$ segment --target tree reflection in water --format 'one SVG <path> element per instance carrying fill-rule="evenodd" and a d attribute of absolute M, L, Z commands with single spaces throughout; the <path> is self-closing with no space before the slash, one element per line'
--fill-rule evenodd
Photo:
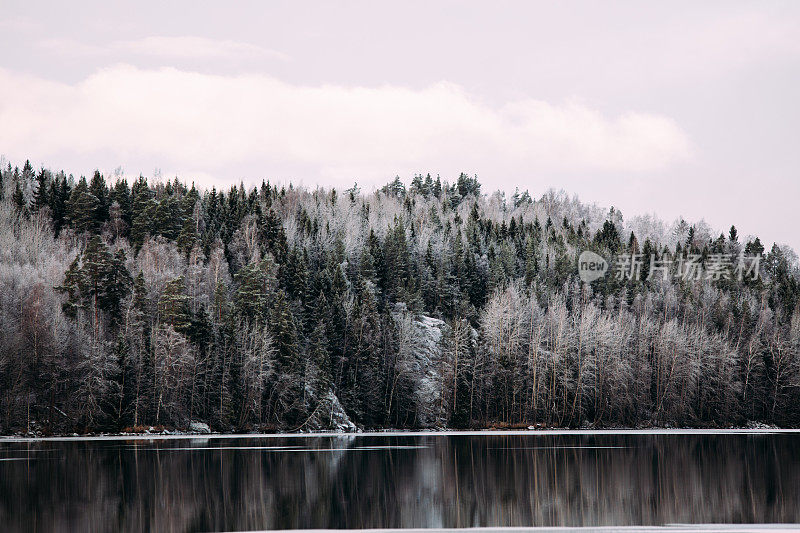
<path fill-rule="evenodd" d="M 192 439 L 141 441 L 85 441 L 0 444 L 0 524 L 12 530 L 168 530 L 173 531 L 320 528 L 651 525 L 674 523 L 800 523 L 800 434 L 567 435 L 381 436 L 344 437 Z"/>

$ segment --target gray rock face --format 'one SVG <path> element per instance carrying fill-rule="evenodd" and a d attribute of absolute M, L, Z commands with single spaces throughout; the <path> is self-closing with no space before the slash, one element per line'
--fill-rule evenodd
<path fill-rule="evenodd" d="M 358 428 L 348 416 L 335 393 L 331 390 L 327 390 L 329 391 L 321 398 L 314 412 L 306 422 L 302 429 L 306 431 L 335 431 L 345 433 L 357 432 Z"/>
<path fill-rule="evenodd" d="M 208 424 L 201 422 L 195 421 L 191 421 L 189 427 L 189 431 L 193 433 L 204 434 L 210 434 L 211 432 L 210 428 L 209 428 Z"/>
<path fill-rule="evenodd" d="M 413 345 L 414 351 L 414 358 L 418 367 L 419 377 L 415 391 L 418 421 L 423 427 L 443 426 L 446 421 L 446 416 L 441 407 L 442 383 L 441 365 L 442 361 L 442 338 L 447 324 L 441 320 L 425 316 L 419 316 L 413 320 L 413 329 L 416 340 Z"/>
<path fill-rule="evenodd" d="M 448 327 L 444 321 L 423 315 L 413 315 L 403 306 L 398 306 L 393 315 L 401 337 L 399 358 L 397 372 L 413 383 L 413 397 L 417 418 L 417 424 L 421 427 L 430 427 L 445 426 L 447 417 L 442 405 L 442 367 L 443 359 L 442 340 Z"/>

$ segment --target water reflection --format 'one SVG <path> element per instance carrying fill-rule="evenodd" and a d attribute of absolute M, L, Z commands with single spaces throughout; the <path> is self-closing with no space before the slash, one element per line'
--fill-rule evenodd
<path fill-rule="evenodd" d="M 574 435 L 388 436 L 245 439 L 202 439 L 158 441 L 97 441 L 0 444 L 0 524 L 12 530 L 69 531 L 129 530 L 176 531 L 316 528 L 652 525 L 675 523 L 757 523 L 800 522 L 800 435 Z"/>

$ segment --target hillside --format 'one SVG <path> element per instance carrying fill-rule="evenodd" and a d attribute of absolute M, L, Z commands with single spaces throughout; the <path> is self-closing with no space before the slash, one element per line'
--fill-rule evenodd
<path fill-rule="evenodd" d="M 478 180 L 462 174 L 453 183 L 417 175 L 408 186 L 397 178 L 376 192 L 262 186 L 201 190 L 177 180 L 161 182 L 76 178 L 26 164 L 0 171 L 0 433 L 113 431 L 159 425 L 181 428 L 200 420 L 218 431 L 377 428 L 525 426 L 730 426 L 756 421 L 785 426 L 800 426 L 800 271 L 793 251 L 774 245 L 767 251 L 756 236 L 741 238 L 733 226 L 720 235 L 703 223 L 665 223 L 649 216 L 626 220 L 618 210 L 600 208 L 549 190 L 536 200 L 528 192 L 483 194 Z M 609 261 L 609 272 L 590 284 L 580 281 L 577 256 L 587 249 Z"/>

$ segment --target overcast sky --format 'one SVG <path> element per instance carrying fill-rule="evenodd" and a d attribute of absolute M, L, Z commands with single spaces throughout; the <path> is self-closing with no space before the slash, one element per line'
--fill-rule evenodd
<path fill-rule="evenodd" d="M 800 247 L 800 2 L 340 2 L 169 2 L 72 2 L 0 1 L 0 153 L 16 164 L 29 157 L 33 163 L 78 174 L 122 168 L 127 175 L 162 173 L 205 185 L 268 180 L 327 186 L 376 186 L 398 174 L 408 182 L 416 171 L 451 179 L 462 171 L 478 175 L 486 190 L 524 188 L 536 197 L 552 186 L 603 206 L 617 205 L 626 217 L 653 212 L 669 222 L 680 215 L 723 229 L 737 223 L 741 233 Z"/>

